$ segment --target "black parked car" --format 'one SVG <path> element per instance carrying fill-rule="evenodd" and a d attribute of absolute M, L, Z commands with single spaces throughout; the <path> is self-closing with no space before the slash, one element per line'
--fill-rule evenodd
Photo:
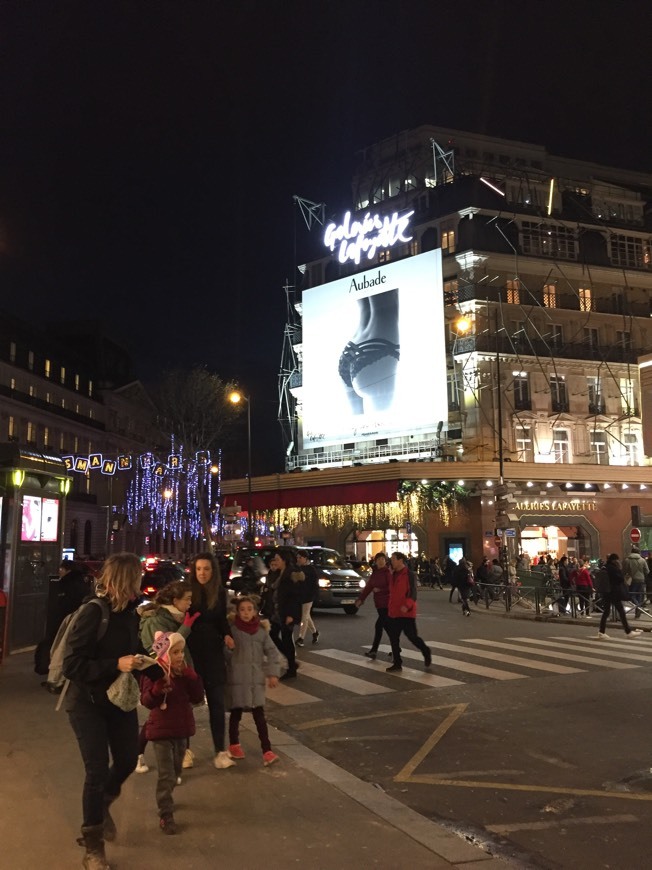
<path fill-rule="evenodd" d="M 146 570 L 143 574 L 141 586 L 141 592 L 145 598 L 152 599 L 161 588 L 173 581 L 183 580 L 189 578 L 182 564 L 172 561 L 159 561 L 154 568 L 150 570 Z"/>

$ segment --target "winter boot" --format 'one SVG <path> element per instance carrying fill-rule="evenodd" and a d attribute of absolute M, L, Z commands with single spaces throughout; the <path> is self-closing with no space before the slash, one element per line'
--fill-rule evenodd
<path fill-rule="evenodd" d="M 105 841 L 110 842 L 114 841 L 117 835 L 116 826 L 109 809 L 113 799 L 105 796 L 104 801 L 104 827 L 103 832 Z"/>
<path fill-rule="evenodd" d="M 104 846 L 103 831 L 103 825 L 90 826 L 82 827 L 82 837 L 79 842 L 86 847 L 86 853 L 83 860 L 83 867 L 87 870 L 110 870 L 109 866 L 106 861 Z"/>

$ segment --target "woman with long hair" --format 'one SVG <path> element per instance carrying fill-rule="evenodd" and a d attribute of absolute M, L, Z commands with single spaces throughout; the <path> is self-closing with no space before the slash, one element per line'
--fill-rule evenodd
<path fill-rule="evenodd" d="M 138 608 L 140 619 L 139 634 L 143 648 L 150 653 L 152 649 L 157 631 L 180 634 L 186 641 L 194 623 L 199 617 L 198 613 L 192 615 L 188 612 L 192 602 L 192 590 L 190 584 L 184 581 L 179 580 L 169 583 L 158 591 L 154 600 Z M 146 773 L 150 769 L 144 760 L 144 754 L 147 743 L 146 730 L 146 722 L 140 730 L 138 762 L 136 769 L 136 773 Z M 186 769 L 194 765 L 194 757 L 188 743 L 181 766 Z M 193 667 L 193 663 L 186 643 L 184 650 L 184 658 L 187 666 Z"/>
<path fill-rule="evenodd" d="M 216 558 L 206 551 L 195 556 L 191 564 L 190 584 L 192 591 L 192 602 L 190 612 L 197 617 L 187 641 L 196 671 L 203 680 L 215 753 L 214 766 L 218 769 L 224 769 L 235 765 L 225 750 L 225 697 L 226 671 L 224 645 L 231 649 L 234 645 L 227 616 L 227 601 L 226 592 L 221 582 L 219 566 Z"/>
<path fill-rule="evenodd" d="M 296 654 L 293 635 L 295 625 L 300 625 L 302 612 L 304 573 L 297 565 L 295 551 L 288 547 L 280 547 L 270 561 L 270 570 L 278 572 L 273 589 L 273 613 L 271 620 L 270 636 L 280 651 L 287 659 L 288 668 L 281 680 L 294 679 L 297 675 Z"/>
<path fill-rule="evenodd" d="M 90 602 L 83 604 L 68 635 L 64 660 L 64 674 L 70 681 L 65 708 L 79 745 L 85 768 L 85 778 L 82 802 L 83 816 L 81 844 L 87 849 L 82 864 L 88 870 L 108 870 L 103 841 L 115 839 L 116 829 L 109 811 L 110 804 L 119 796 L 122 784 L 135 769 L 138 752 L 138 722 L 136 709 L 126 713 L 107 698 L 107 690 L 120 673 L 128 673 L 138 666 L 138 621 L 135 609 L 140 588 L 142 572 L 140 558 L 131 552 L 111 555 L 105 562 L 94 592 L 102 606 L 91 606 Z M 109 753 L 113 762 L 109 766 Z"/>

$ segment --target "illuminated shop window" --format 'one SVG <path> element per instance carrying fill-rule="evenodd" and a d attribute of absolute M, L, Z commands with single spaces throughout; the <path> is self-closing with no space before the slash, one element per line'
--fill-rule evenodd
<path fill-rule="evenodd" d="M 592 291 L 590 287 L 580 287 L 578 291 L 580 308 L 580 311 L 585 312 L 589 312 L 593 310 L 593 304 Z"/>

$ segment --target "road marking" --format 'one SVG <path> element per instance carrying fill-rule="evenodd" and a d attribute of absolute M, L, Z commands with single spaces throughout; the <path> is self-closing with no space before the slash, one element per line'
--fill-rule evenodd
<path fill-rule="evenodd" d="M 486 830 L 498 834 L 505 834 L 523 831 L 537 831 L 555 828 L 582 825 L 586 824 L 593 825 L 618 824 L 639 821 L 638 817 L 627 814 L 620 815 L 600 816 L 577 818 L 565 818 L 546 821 L 529 822 L 503 825 L 485 825 Z"/>
<path fill-rule="evenodd" d="M 486 677 L 493 679 L 500 680 L 527 679 L 528 675 L 495 669 L 469 662 L 432 655 L 432 664 L 445 668 Z M 405 658 L 421 660 L 423 655 L 411 650 L 403 650 L 401 655 Z M 390 645 L 381 645 L 379 648 L 381 652 L 391 651 Z"/>
<path fill-rule="evenodd" d="M 468 707 L 468 703 L 453 705 L 451 712 L 435 730 L 421 747 L 393 779 L 397 782 L 415 781 L 414 776 L 414 771 L 422 762 L 428 754 L 447 732 L 464 713 Z"/>
<path fill-rule="evenodd" d="M 632 800 L 644 802 L 652 801 L 652 793 L 641 793 L 614 791 L 607 791 L 587 789 L 577 789 L 566 787 L 514 784 L 501 782 L 487 782 L 472 780 L 454 780 L 435 775 L 414 774 L 401 780 L 415 783 L 470 788 L 493 789 L 507 791 L 518 791 L 539 793 L 562 794 L 577 796 Z"/>
<path fill-rule="evenodd" d="M 274 689 L 267 690 L 266 699 L 281 706 L 289 706 L 301 704 L 317 702 L 323 700 L 315 696 L 308 694 L 283 683 L 279 683 Z"/>
<path fill-rule="evenodd" d="M 560 638 L 554 638 L 558 643 L 565 642 L 570 644 L 581 651 L 595 651 L 599 648 L 600 650 L 604 649 L 609 656 L 631 660 L 646 662 L 652 661 L 652 651 L 646 654 L 634 646 L 634 642 L 624 641 L 623 643 L 628 645 L 626 649 L 615 644 L 613 644 L 611 640 L 603 641 L 582 640 L 577 638 Z"/>
<path fill-rule="evenodd" d="M 556 651 L 550 651 L 543 649 L 536 649 L 536 652 L 540 655 L 573 662 L 585 663 L 599 666 L 603 666 L 613 669 L 629 669 L 638 667 L 637 665 L 603 659 L 581 655 L 576 655 L 568 652 Z M 521 645 L 514 643 L 505 643 L 481 639 L 469 639 L 465 638 L 463 642 L 490 646 L 494 648 L 511 649 L 522 652 L 529 652 L 533 651 L 527 646 Z M 554 642 L 546 641 L 533 640 L 527 642 L 540 646 L 555 646 Z M 508 637 L 508 641 L 519 641 L 522 639 L 516 638 L 512 639 Z"/>
<path fill-rule="evenodd" d="M 450 644 L 432 641 L 426 641 L 428 646 L 449 650 L 453 652 L 489 659 L 495 662 L 503 662 L 533 669 L 559 674 L 583 673 L 583 670 L 571 667 L 549 663 L 532 661 L 524 658 L 497 653 L 493 653 Z"/>
<path fill-rule="evenodd" d="M 463 682 L 434 674 L 403 667 L 402 671 L 390 674 L 389 676 L 414 682 L 434 688 L 441 688 L 459 685 L 463 685 Z M 373 670 L 376 674 L 384 674 L 387 666 L 382 663 L 377 663 L 363 656 L 346 652 L 341 650 L 329 649 L 316 651 L 316 654 L 362 667 Z M 327 669 L 323 669 L 325 673 L 333 673 Z M 395 691 L 382 689 L 376 686 L 381 691 Z"/>
<path fill-rule="evenodd" d="M 359 695 L 372 695 L 393 692 L 394 689 L 383 686 L 301 660 L 300 675 L 314 679 Z M 341 660 L 347 661 L 348 653 L 339 654 L 339 650 L 320 650 L 318 654 Z"/>
<path fill-rule="evenodd" d="M 384 718 L 391 716 L 411 714 L 413 713 L 417 714 L 442 709 L 450 709 L 449 704 L 444 707 L 440 706 L 430 706 L 415 708 L 408 708 L 342 718 L 327 718 L 319 720 L 314 720 L 298 725 L 292 726 L 297 730 L 308 730 L 321 727 L 330 727 L 351 722 Z"/>

